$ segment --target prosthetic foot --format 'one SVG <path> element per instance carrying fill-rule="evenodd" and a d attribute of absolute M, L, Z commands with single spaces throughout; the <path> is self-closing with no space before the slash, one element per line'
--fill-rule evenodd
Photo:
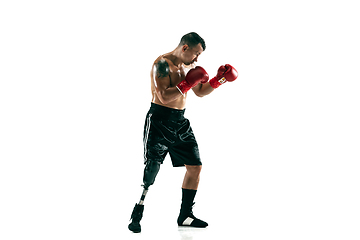
<path fill-rule="evenodd" d="M 141 227 L 140 222 L 142 218 L 143 215 L 144 205 L 142 205 L 136 204 L 133 210 L 131 217 L 132 222 L 128 225 L 129 230 L 135 233 L 140 233 L 141 231 Z"/>
<path fill-rule="evenodd" d="M 197 218 L 193 215 L 192 208 L 195 203 L 193 203 L 189 205 L 188 206 L 184 205 L 181 206 L 181 208 L 179 216 L 177 222 L 179 227 L 180 226 L 187 226 L 200 228 L 204 228 L 208 226 L 209 225 L 205 222 Z"/>

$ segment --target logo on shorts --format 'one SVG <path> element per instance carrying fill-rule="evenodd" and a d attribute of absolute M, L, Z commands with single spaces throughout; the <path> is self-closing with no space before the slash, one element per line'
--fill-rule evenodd
<path fill-rule="evenodd" d="M 226 82 L 226 78 L 224 77 L 223 77 L 219 80 L 217 81 L 222 84 Z"/>

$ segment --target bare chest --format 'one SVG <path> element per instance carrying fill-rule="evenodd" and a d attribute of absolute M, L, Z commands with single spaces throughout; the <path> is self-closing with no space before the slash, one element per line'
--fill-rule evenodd
<path fill-rule="evenodd" d="M 181 68 L 179 69 L 175 67 L 171 68 L 170 69 L 170 74 L 169 72 L 170 80 L 170 87 L 173 87 L 180 83 L 181 81 L 185 79 L 185 73 L 183 69 Z"/>

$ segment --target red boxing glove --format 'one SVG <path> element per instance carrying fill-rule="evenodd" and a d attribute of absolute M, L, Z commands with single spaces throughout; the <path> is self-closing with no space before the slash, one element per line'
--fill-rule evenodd
<path fill-rule="evenodd" d="M 177 88 L 183 96 L 187 91 L 188 91 L 195 86 L 200 82 L 202 83 L 206 83 L 209 79 L 209 77 L 207 73 L 202 67 L 198 66 L 190 70 L 187 74 L 184 80 L 182 81 L 176 86 Z"/>
<path fill-rule="evenodd" d="M 237 71 L 235 68 L 228 64 L 224 65 L 226 66 L 223 65 L 219 67 L 217 75 L 209 81 L 210 85 L 215 89 L 219 87 L 221 85 L 228 81 L 229 82 L 235 81 L 238 75 Z"/>

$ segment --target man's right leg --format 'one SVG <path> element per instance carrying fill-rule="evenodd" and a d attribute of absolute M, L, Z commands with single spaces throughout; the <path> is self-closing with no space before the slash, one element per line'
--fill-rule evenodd
<path fill-rule="evenodd" d="M 142 186 L 144 187 L 142 195 L 139 203 L 135 205 L 131 217 L 132 222 L 130 223 L 128 227 L 132 232 L 137 233 L 141 232 L 141 229 L 140 222 L 142 218 L 143 214 L 144 206 L 143 204 L 149 187 L 153 184 L 158 173 L 160 168 L 161 163 L 157 161 L 147 161 L 146 164 L 144 171 L 143 181 L 143 185 Z"/>
<path fill-rule="evenodd" d="M 144 185 L 143 184 L 144 189 L 147 189 L 153 184 L 158 173 L 160 168 L 161 162 L 155 161 L 147 161 L 146 164 L 144 171 L 143 181 Z"/>

